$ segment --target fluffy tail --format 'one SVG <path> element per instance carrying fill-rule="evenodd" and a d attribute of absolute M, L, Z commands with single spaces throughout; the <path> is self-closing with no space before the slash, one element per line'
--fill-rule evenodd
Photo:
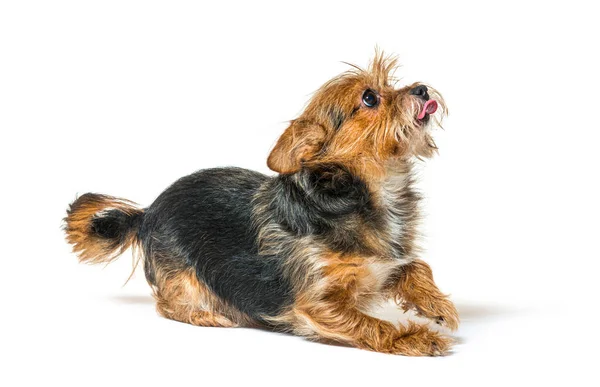
<path fill-rule="evenodd" d="M 73 245 L 73 251 L 77 253 L 80 261 L 93 264 L 110 262 L 115 259 L 131 246 L 137 242 L 137 232 L 143 217 L 143 210 L 136 207 L 134 203 L 127 200 L 94 193 L 86 193 L 78 198 L 69 206 L 65 220 L 66 241 Z"/>

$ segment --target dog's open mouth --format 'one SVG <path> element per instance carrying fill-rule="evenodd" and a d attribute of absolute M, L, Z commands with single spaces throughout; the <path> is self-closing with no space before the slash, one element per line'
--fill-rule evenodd
<path fill-rule="evenodd" d="M 436 112 L 438 107 L 438 105 L 437 101 L 436 101 L 432 99 L 426 101 L 423 106 L 421 112 L 418 114 L 417 119 L 419 120 L 423 120 L 428 114 L 432 114 Z"/>

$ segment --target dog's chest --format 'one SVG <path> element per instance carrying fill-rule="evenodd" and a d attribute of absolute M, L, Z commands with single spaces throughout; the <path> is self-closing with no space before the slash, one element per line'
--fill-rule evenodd
<path fill-rule="evenodd" d="M 409 211 L 406 194 L 409 189 L 408 184 L 408 178 L 406 174 L 398 173 L 390 176 L 384 181 L 379 192 L 380 196 L 381 204 L 384 215 L 386 225 L 390 233 L 394 236 L 398 236 L 402 235 L 404 219 Z"/>
<path fill-rule="evenodd" d="M 367 260 L 364 265 L 366 275 L 362 282 L 368 293 L 373 292 L 379 292 L 384 286 L 392 274 L 396 272 L 401 265 L 402 267 L 402 262 L 395 260 L 388 260 L 375 259 L 371 260 Z"/>
<path fill-rule="evenodd" d="M 406 246 L 402 245 L 411 237 L 417 215 L 417 204 L 418 198 L 411 188 L 411 182 L 410 175 L 406 172 L 391 172 L 381 186 L 378 193 L 382 218 L 382 235 L 390 249 L 391 254 L 395 259 L 399 259 L 408 264 L 410 257 L 406 256 Z"/>

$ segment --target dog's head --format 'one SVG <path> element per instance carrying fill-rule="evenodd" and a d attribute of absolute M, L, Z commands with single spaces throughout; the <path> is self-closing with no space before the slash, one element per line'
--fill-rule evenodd
<path fill-rule="evenodd" d="M 378 53 L 366 71 L 356 67 L 325 83 L 315 94 L 300 117 L 293 121 L 277 142 L 268 159 L 268 167 L 277 172 L 287 174 L 297 172 L 304 166 L 309 167 L 324 163 L 337 163 L 351 166 L 384 165 L 391 159 L 427 158 L 433 155 L 437 148 L 429 132 L 432 123 L 438 124 L 447 110 L 441 95 L 431 87 L 418 83 L 398 89 L 394 88 L 393 74 L 396 68 L 396 59 Z"/>

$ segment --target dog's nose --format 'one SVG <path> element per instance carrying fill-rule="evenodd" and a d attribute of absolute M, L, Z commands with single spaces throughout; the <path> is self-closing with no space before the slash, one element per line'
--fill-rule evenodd
<path fill-rule="evenodd" d="M 422 85 L 420 85 L 410 90 L 410 94 L 421 98 L 425 100 L 429 100 L 428 90 L 426 86 Z"/>

